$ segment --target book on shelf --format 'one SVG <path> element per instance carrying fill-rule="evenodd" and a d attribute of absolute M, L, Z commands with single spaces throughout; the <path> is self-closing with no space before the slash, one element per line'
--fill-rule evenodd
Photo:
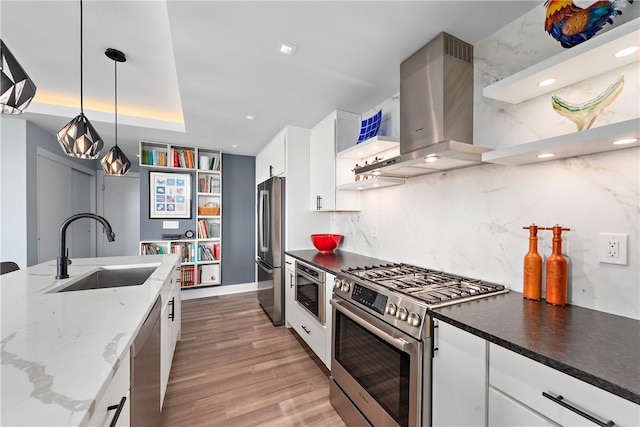
<path fill-rule="evenodd" d="M 180 279 L 181 287 L 188 287 L 193 286 L 199 282 L 197 275 L 200 271 L 196 271 L 196 266 L 182 266 L 180 269 Z"/>
<path fill-rule="evenodd" d="M 165 249 L 163 247 L 156 244 L 150 243 L 143 243 L 142 246 L 142 255 L 148 255 L 163 254 L 165 253 Z"/>
<path fill-rule="evenodd" d="M 167 166 L 167 154 L 165 151 L 155 148 L 143 147 L 141 154 L 141 164 L 155 166 Z"/>
<path fill-rule="evenodd" d="M 199 261 L 212 261 L 216 260 L 214 256 L 214 253 L 211 248 L 205 245 L 199 245 L 198 247 L 199 257 Z"/>
<path fill-rule="evenodd" d="M 210 161 L 210 169 L 214 171 L 220 171 L 220 153 L 213 153 L 209 156 L 211 156 Z"/>
<path fill-rule="evenodd" d="M 220 243 L 214 243 L 213 248 L 213 256 L 214 260 L 220 260 L 221 252 Z"/>

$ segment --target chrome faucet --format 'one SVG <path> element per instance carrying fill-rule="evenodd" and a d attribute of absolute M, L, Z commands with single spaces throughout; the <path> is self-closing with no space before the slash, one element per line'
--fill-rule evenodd
<path fill-rule="evenodd" d="M 103 224 L 107 239 L 109 242 L 113 242 L 116 238 L 108 221 L 102 217 L 98 215 L 90 213 L 80 213 L 70 217 L 64 221 L 60 229 L 59 244 L 60 242 L 59 255 L 57 258 L 57 272 L 56 279 L 64 279 L 69 277 L 67 268 L 70 263 L 68 257 L 68 252 L 66 248 L 66 231 L 69 225 L 74 221 L 81 218 L 91 218 L 97 220 Z"/>

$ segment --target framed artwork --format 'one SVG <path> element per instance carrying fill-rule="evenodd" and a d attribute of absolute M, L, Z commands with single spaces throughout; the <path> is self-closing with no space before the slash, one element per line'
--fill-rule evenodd
<path fill-rule="evenodd" d="M 174 173 L 150 172 L 149 178 L 150 186 L 150 218 L 191 218 L 191 214 L 190 210 L 191 204 L 191 175 Z"/>

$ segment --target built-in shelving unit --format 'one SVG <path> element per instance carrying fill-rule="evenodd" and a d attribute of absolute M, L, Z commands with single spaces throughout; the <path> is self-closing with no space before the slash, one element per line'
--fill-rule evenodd
<path fill-rule="evenodd" d="M 365 162 L 373 163 L 378 160 L 395 157 L 400 154 L 399 147 L 399 139 L 394 137 L 380 136 L 376 136 L 342 151 L 337 154 L 337 167 L 354 172 L 344 175 L 349 177 L 349 181 L 337 182 L 336 190 L 349 190 L 358 191 L 367 190 L 403 184 L 406 182 L 404 178 L 386 177 L 369 177 L 366 180 L 364 176 L 358 177 L 356 171 L 354 171 L 356 164 L 361 167 L 364 166 Z"/>
<path fill-rule="evenodd" d="M 517 104 L 536 97 L 635 62 L 640 61 L 640 52 L 618 58 L 613 55 L 620 50 L 632 46 L 637 46 L 640 35 L 640 18 L 636 18 L 596 36 L 591 39 L 488 86 L 482 90 L 485 97 L 510 103 Z M 537 83 L 550 78 L 556 78 L 555 84 L 542 87 Z"/>
<path fill-rule="evenodd" d="M 639 64 L 640 51 L 618 58 L 613 55 L 622 49 L 638 45 L 640 34 L 640 18 L 636 18 L 587 41 L 484 88 L 483 92 L 486 97 L 515 104 L 523 102 L 578 82 L 633 63 Z M 640 130 L 640 119 L 634 118 L 629 120 L 505 148 L 494 150 L 482 154 L 482 161 L 486 162 L 513 165 L 528 164 L 639 146 Z M 554 77 L 556 81 L 553 85 L 542 87 L 538 86 L 539 81 Z M 623 145 L 617 145 L 613 142 L 625 139 L 635 140 Z M 555 155 L 541 158 L 538 156 L 552 153 Z"/>
<path fill-rule="evenodd" d="M 195 172 L 195 181 L 191 186 L 192 197 L 196 198 L 197 212 L 192 216 L 194 237 L 184 240 L 146 240 L 140 242 L 140 254 L 175 253 L 180 255 L 180 279 L 182 288 L 190 288 L 217 285 L 221 284 L 222 206 L 222 153 L 218 150 L 206 149 L 197 147 L 175 146 L 170 144 L 142 141 L 139 146 L 140 168 L 170 172 Z"/>
<path fill-rule="evenodd" d="M 482 160 L 486 162 L 510 165 L 520 165 L 596 153 L 640 146 L 640 118 L 626 121 L 559 136 L 518 145 L 483 153 Z M 636 138 L 636 141 L 622 145 L 614 145 L 613 141 Z M 541 158 L 537 156 L 554 153 L 553 157 Z"/>

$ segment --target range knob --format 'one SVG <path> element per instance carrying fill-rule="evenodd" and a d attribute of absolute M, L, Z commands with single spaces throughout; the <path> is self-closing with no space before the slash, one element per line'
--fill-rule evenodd
<path fill-rule="evenodd" d="M 334 280 L 334 289 L 340 289 L 341 287 L 342 280 L 341 279 L 336 277 Z"/>
<path fill-rule="evenodd" d="M 386 313 L 392 316 L 395 316 L 397 311 L 397 306 L 393 303 L 389 303 L 386 308 Z"/>
<path fill-rule="evenodd" d="M 409 313 L 408 322 L 411 326 L 417 327 L 420 326 L 421 320 L 421 318 L 419 314 L 414 312 Z"/>
<path fill-rule="evenodd" d="M 341 289 L 341 291 L 347 293 L 350 291 L 352 283 L 347 282 L 346 280 L 342 280 Z"/>
<path fill-rule="evenodd" d="M 409 314 L 406 308 L 402 307 L 400 307 L 397 312 L 396 314 L 396 318 L 402 321 L 406 321 L 408 317 L 408 313 Z"/>

